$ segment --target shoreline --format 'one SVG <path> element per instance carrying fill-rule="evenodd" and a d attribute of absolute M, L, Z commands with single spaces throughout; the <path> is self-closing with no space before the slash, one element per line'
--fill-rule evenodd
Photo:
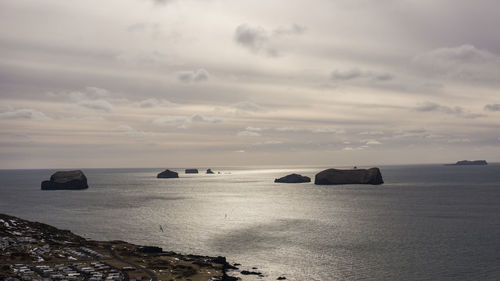
<path fill-rule="evenodd" d="M 0 280 L 23 280 L 24 277 L 43 280 L 43 278 L 77 280 L 102 280 L 109 277 L 113 280 L 192 280 L 233 281 L 241 279 L 227 275 L 228 270 L 238 269 L 227 262 L 225 257 L 220 256 L 216 257 L 180 254 L 153 246 L 141 246 L 122 241 L 98 241 L 86 239 L 67 230 L 62 230 L 43 223 L 29 221 L 16 217 L 0 213 Z"/>

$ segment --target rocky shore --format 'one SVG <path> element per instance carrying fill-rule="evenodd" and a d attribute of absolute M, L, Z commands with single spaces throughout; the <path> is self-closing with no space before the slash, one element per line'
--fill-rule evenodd
<path fill-rule="evenodd" d="M 46 224 L 25 220 L 0 213 L 0 280 L 87 280 L 91 281 L 104 280 L 194 280 L 222 280 L 226 281 L 239 279 L 227 275 L 227 271 L 236 268 L 227 263 L 225 257 L 215 257 L 178 254 L 174 252 L 166 251 L 158 247 L 134 245 L 123 241 L 94 241 L 83 238 L 67 230 L 61 230 Z"/>

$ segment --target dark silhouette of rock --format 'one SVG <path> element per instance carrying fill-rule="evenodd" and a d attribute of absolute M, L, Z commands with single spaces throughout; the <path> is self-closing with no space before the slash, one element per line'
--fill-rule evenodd
<path fill-rule="evenodd" d="M 329 169 L 322 171 L 315 176 L 315 185 L 329 185 L 352 184 L 367 184 L 378 185 L 384 183 L 379 168 L 372 168 L 368 169 L 355 169 L 351 170 Z"/>
<path fill-rule="evenodd" d="M 172 171 L 167 169 L 168 170 L 166 170 L 162 172 L 157 175 L 157 178 L 177 178 L 179 177 L 177 172 Z"/>
<path fill-rule="evenodd" d="M 214 173 L 211 169 L 207 169 L 206 174 L 214 174 Z"/>
<path fill-rule="evenodd" d="M 485 160 L 475 160 L 471 161 L 467 160 L 460 160 L 462 161 L 458 161 L 454 164 L 446 164 L 449 166 L 460 166 L 477 165 L 488 165 L 487 161 Z"/>
<path fill-rule="evenodd" d="M 49 181 L 43 181 L 41 184 L 41 190 L 73 190 L 86 189 L 88 188 L 87 179 L 81 170 L 74 170 L 72 171 L 58 171 L 52 175 Z"/>
<path fill-rule="evenodd" d="M 274 180 L 275 183 L 298 183 L 311 182 L 311 179 L 308 177 L 293 173 L 293 174 L 288 175 Z"/>
<path fill-rule="evenodd" d="M 153 253 L 162 253 L 162 249 L 161 247 L 151 246 L 139 246 L 138 248 L 137 246 L 137 251 L 144 253 L 152 254 Z"/>
<path fill-rule="evenodd" d="M 257 272 L 253 271 L 244 270 L 240 272 L 243 275 L 254 275 L 263 276 L 261 272 Z"/>
<path fill-rule="evenodd" d="M 286 280 L 287 278 L 283 276 L 281 276 L 276 279 L 277 280 Z"/>
<path fill-rule="evenodd" d="M 186 169 L 185 172 L 187 174 L 197 174 L 198 172 L 198 170 L 196 169 Z"/>

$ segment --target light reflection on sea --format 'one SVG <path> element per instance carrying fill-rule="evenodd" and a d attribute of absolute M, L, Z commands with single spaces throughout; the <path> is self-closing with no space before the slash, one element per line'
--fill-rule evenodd
<path fill-rule="evenodd" d="M 157 245 L 177 252 L 207 255 L 223 255 L 233 262 L 241 263 L 244 270 L 256 266 L 265 276 L 263 280 L 275 280 L 279 276 L 286 276 L 288 280 L 497 280 L 500 276 L 500 177 L 500 164 L 483 167 L 448 167 L 436 165 L 381 167 L 386 184 L 379 186 L 316 186 L 312 184 L 274 184 L 273 179 L 294 172 L 312 177 L 322 168 L 291 169 L 213 169 L 218 175 L 186 175 L 179 168 L 181 179 L 156 179 L 155 175 L 163 169 L 92 169 L 84 170 L 89 180 L 90 189 L 81 191 L 40 191 L 40 182 L 52 174 L 54 170 L 0 170 L 0 212 L 46 223 L 72 231 L 85 237 L 102 240 L 125 240 L 133 243 Z M 254 277 L 243 277 L 243 280 L 262 280 Z"/>

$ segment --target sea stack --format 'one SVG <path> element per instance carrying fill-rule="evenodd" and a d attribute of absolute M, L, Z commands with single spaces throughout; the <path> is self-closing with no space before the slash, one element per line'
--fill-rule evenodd
<path fill-rule="evenodd" d="M 300 183 L 311 182 L 311 179 L 308 177 L 293 173 L 293 174 L 288 175 L 274 180 L 275 183 Z"/>
<path fill-rule="evenodd" d="M 214 172 L 209 168 L 208 170 L 207 168 L 206 174 L 214 174 Z"/>
<path fill-rule="evenodd" d="M 371 168 L 369 169 L 356 169 L 348 170 L 332 169 L 328 169 L 316 174 L 315 179 L 315 185 L 331 185 L 354 184 L 366 184 L 379 185 L 384 183 L 379 168 Z"/>
<path fill-rule="evenodd" d="M 198 170 L 196 169 L 186 169 L 185 172 L 187 174 L 198 174 Z"/>
<path fill-rule="evenodd" d="M 43 181 L 41 184 L 41 190 L 79 190 L 88 188 L 87 179 L 81 170 L 74 170 L 72 171 L 59 171 L 55 173 L 51 176 L 49 181 Z"/>
<path fill-rule="evenodd" d="M 168 170 L 166 170 L 162 172 L 157 175 L 157 178 L 177 178 L 179 177 L 177 172 L 172 171 L 167 169 Z"/>

